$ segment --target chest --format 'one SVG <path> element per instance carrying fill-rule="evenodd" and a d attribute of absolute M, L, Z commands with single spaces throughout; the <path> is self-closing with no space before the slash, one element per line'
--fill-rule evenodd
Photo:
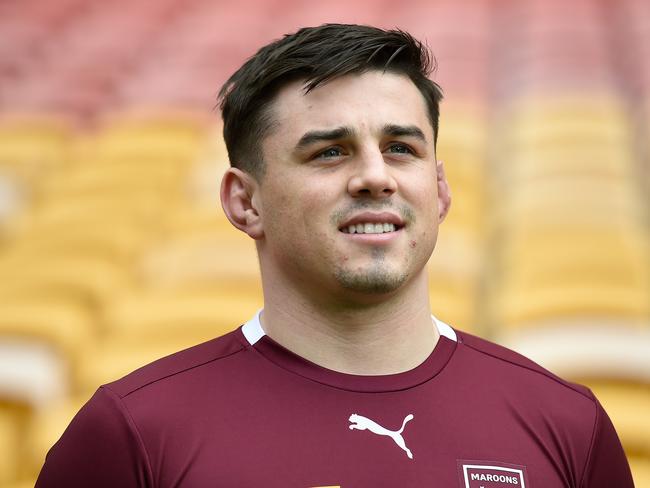
<path fill-rule="evenodd" d="M 549 429 L 526 412 L 511 413 L 507 407 L 486 409 L 484 405 L 458 404 L 451 398 L 424 392 L 417 394 L 344 394 L 287 396 L 278 393 L 256 400 L 229 401 L 227 408 L 198 409 L 165 419 L 165 428 L 157 427 L 147 439 L 155 478 L 160 487 L 285 487 L 307 488 L 324 487 L 359 488 L 376 487 L 545 488 L 574 486 L 572 460 L 564 454 L 571 450 L 570 439 L 563 446 Z"/>

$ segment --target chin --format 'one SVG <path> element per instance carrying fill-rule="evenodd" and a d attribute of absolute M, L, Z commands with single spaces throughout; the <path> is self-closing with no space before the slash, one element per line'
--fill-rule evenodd
<path fill-rule="evenodd" d="M 336 278 L 343 288 L 353 291 L 370 294 L 384 294 L 393 292 L 400 288 L 406 281 L 408 274 L 402 273 L 391 272 L 385 269 L 378 269 L 365 272 L 353 272 L 349 270 L 339 269 L 336 273 Z"/>

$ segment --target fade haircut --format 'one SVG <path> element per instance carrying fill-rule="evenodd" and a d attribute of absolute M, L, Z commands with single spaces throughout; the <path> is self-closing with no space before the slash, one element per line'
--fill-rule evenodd
<path fill-rule="evenodd" d="M 279 90 L 291 82 L 303 80 L 305 93 L 333 79 L 349 74 L 359 74 L 373 70 L 407 75 L 421 93 L 427 104 L 429 118 L 433 128 L 435 145 L 438 133 L 439 103 L 443 96 L 439 86 L 428 78 L 435 65 L 427 47 L 407 33 L 400 30 L 384 30 L 369 26 L 341 24 L 326 24 L 316 27 L 303 28 L 263 47 L 226 81 L 219 93 L 219 102 L 224 123 L 223 132 L 231 165 L 250 173 L 260 181 L 265 169 L 262 151 L 262 142 L 274 125 L 271 106 Z"/>

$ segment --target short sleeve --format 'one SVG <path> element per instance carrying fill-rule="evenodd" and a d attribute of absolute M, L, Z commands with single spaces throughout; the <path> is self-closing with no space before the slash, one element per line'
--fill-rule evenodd
<path fill-rule="evenodd" d="M 613 425 L 603 407 L 597 402 L 596 422 L 592 439 L 589 456 L 582 479 L 581 488 L 635 488 L 629 466 L 621 444 Z"/>
<path fill-rule="evenodd" d="M 76 415 L 60 439 L 47 454 L 45 463 L 38 477 L 36 488 L 65 487 L 71 488 L 82 487 L 90 487 L 101 488 L 105 487 L 142 488 L 151 486 L 151 473 L 143 444 L 129 416 L 117 395 L 106 387 L 101 387 Z"/>

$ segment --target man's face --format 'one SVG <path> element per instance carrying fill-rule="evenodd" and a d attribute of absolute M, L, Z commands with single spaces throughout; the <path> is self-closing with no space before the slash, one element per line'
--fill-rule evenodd
<path fill-rule="evenodd" d="M 272 107 L 272 118 L 277 123 L 262 143 L 265 171 L 254 199 L 263 227 L 263 237 L 257 242 L 263 271 L 268 274 L 278 273 L 305 291 L 320 293 L 331 291 L 350 298 L 352 292 L 375 295 L 393 292 L 421 273 L 435 246 L 439 221 L 438 183 L 444 176 L 437 172 L 433 130 L 427 115 L 426 103 L 416 87 L 406 76 L 371 71 L 360 75 L 347 75 L 329 82 L 305 94 L 302 82 L 291 83 L 280 91 Z"/>

